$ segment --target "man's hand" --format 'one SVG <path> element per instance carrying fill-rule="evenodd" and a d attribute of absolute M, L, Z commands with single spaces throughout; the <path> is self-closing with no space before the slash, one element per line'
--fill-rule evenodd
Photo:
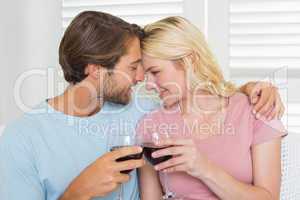
<path fill-rule="evenodd" d="M 129 155 L 133 154 L 137 154 L 142 152 L 142 147 L 124 147 L 105 154 L 81 172 L 79 176 L 74 179 L 65 192 L 61 197 L 60 200 L 88 200 L 95 197 L 102 197 L 106 196 L 110 193 L 118 188 L 120 184 L 126 182 L 130 179 L 130 175 L 120 173 L 121 171 L 134 169 L 141 167 L 146 163 L 143 159 L 135 160 L 130 160 L 122 162 L 116 162 L 116 159 Z"/>
<path fill-rule="evenodd" d="M 254 105 L 253 110 L 253 112 L 256 116 L 256 118 L 261 118 L 263 117 L 268 120 L 276 119 L 280 119 L 284 113 L 285 108 L 281 100 L 280 95 L 277 88 L 270 83 L 268 82 L 249 82 L 241 88 L 242 92 L 249 96 L 250 102 Z"/>

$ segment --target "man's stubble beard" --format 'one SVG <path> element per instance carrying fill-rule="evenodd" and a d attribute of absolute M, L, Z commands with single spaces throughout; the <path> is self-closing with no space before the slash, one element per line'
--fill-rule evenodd
<path fill-rule="evenodd" d="M 120 84 L 115 78 L 115 76 L 113 73 L 109 74 L 107 73 L 104 77 L 103 83 L 104 83 L 103 91 L 103 95 L 101 95 L 105 101 L 111 102 L 119 104 L 126 105 L 130 102 L 131 98 L 131 93 L 130 86 L 125 87 L 121 85 Z"/>

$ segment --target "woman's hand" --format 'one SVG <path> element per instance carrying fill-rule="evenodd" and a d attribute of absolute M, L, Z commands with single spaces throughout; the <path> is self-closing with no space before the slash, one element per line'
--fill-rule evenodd
<path fill-rule="evenodd" d="M 167 146 L 171 146 L 164 149 L 159 150 L 151 154 L 155 158 L 170 155 L 174 157 L 166 161 L 155 166 L 155 170 L 161 170 L 164 172 L 173 172 L 178 171 L 185 172 L 192 176 L 197 177 L 201 177 L 205 171 L 205 169 L 209 169 L 209 165 L 210 163 L 208 159 L 199 152 L 193 140 L 191 139 L 174 139 L 170 138 L 168 139 L 162 140 L 158 143 L 156 143 L 157 146 L 162 147 Z"/>
<path fill-rule="evenodd" d="M 280 119 L 283 115 L 285 109 L 280 97 L 277 87 L 268 82 L 250 82 L 241 88 L 241 89 L 245 94 L 249 96 L 250 101 L 253 106 L 253 113 L 255 114 L 256 118 L 262 118 L 262 117 L 268 120 L 276 119 Z"/>

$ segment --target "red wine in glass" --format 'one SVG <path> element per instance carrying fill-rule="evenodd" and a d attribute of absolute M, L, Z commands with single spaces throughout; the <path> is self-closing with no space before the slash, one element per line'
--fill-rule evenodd
<path fill-rule="evenodd" d="M 141 152 L 141 153 L 129 155 L 116 159 L 118 160 L 115 161 L 120 162 L 130 160 L 138 160 L 142 158 L 143 152 Z M 111 151 L 113 151 L 120 148 L 127 147 L 125 146 L 115 146 L 111 148 Z M 130 169 L 132 170 L 125 170 L 121 171 L 121 173 L 128 174 L 134 169 Z"/>
<path fill-rule="evenodd" d="M 153 132 L 152 134 L 151 132 L 151 139 L 149 142 L 149 137 L 145 137 L 145 135 L 143 134 L 138 135 L 138 139 L 140 145 L 141 143 L 143 148 L 143 153 L 145 157 L 149 162 L 152 165 L 156 165 L 160 163 L 164 162 L 172 158 L 172 155 L 160 156 L 162 157 L 154 158 L 152 157 L 152 153 L 156 151 L 170 147 L 171 146 L 166 146 L 160 147 L 162 146 L 156 146 L 155 143 L 160 141 L 161 140 L 166 139 L 171 137 L 167 131 L 165 134 L 161 134 L 157 132 Z M 162 180 L 162 184 L 164 191 L 163 199 L 171 199 L 176 197 L 175 193 L 171 191 L 170 192 L 169 186 L 168 177 L 167 173 L 163 172 L 160 172 L 163 177 Z"/>
<path fill-rule="evenodd" d="M 154 158 L 152 157 L 152 153 L 158 150 L 164 149 L 169 147 L 170 146 L 162 147 L 158 147 L 156 146 L 152 143 L 144 143 L 143 146 L 143 151 L 146 158 L 152 165 L 156 165 L 163 162 L 168 160 L 172 158 L 172 156 L 171 155 L 161 156 L 163 157 Z"/>

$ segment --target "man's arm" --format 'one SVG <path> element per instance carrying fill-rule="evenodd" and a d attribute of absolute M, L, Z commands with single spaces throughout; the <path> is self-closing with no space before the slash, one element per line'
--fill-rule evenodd
<path fill-rule="evenodd" d="M 58 200 L 87 200 L 91 199 L 95 197 L 105 197 L 118 188 L 119 188 L 120 184 L 127 182 L 130 178 L 128 174 L 123 174 L 119 172 L 121 171 L 135 169 L 144 166 L 144 159 L 136 160 L 131 160 L 120 162 L 116 162 L 117 159 L 126 156 L 133 154 L 142 153 L 142 147 L 124 147 L 111 152 L 105 154 L 81 172 L 81 174 L 73 180 L 66 190 L 61 196 Z"/>
<path fill-rule="evenodd" d="M 269 120 L 276 119 L 280 119 L 284 113 L 285 107 L 284 109 L 284 104 L 282 103 L 280 95 L 277 88 L 275 86 L 268 82 L 249 82 L 239 88 L 240 92 L 246 94 L 249 98 L 250 103 L 253 105 L 253 112 L 256 116 L 256 118 L 261 119 L 265 118 L 265 119 Z"/>
<path fill-rule="evenodd" d="M 254 88 L 254 87 L 257 82 L 251 81 L 249 82 L 248 82 L 245 84 L 239 87 L 239 91 L 243 93 L 249 95 L 247 94 L 251 94 L 251 90 L 250 92 L 249 89 Z"/>
<path fill-rule="evenodd" d="M 36 167 L 34 161 L 33 153 L 29 144 L 26 139 L 18 129 L 14 127 L 8 127 L 4 132 L 0 139 L 0 199 L 7 200 L 44 200 L 45 197 L 44 190 L 40 181 Z"/>
<path fill-rule="evenodd" d="M 45 189 L 40 181 L 38 170 L 35 161 L 34 151 L 30 142 L 15 125 L 8 127 L 0 138 L 0 200 L 45 200 L 46 194 Z M 120 173 L 120 171 L 134 169 L 140 167 L 144 164 L 144 160 L 132 160 L 121 162 L 115 162 L 118 158 L 132 154 L 140 153 L 143 150 L 139 147 L 125 147 L 105 154 L 81 172 L 79 176 L 75 178 L 63 194 L 61 195 L 60 200 L 88 200 L 97 197 L 103 197 L 107 195 L 118 188 L 120 184 L 125 182 L 130 179 L 129 175 Z"/>

